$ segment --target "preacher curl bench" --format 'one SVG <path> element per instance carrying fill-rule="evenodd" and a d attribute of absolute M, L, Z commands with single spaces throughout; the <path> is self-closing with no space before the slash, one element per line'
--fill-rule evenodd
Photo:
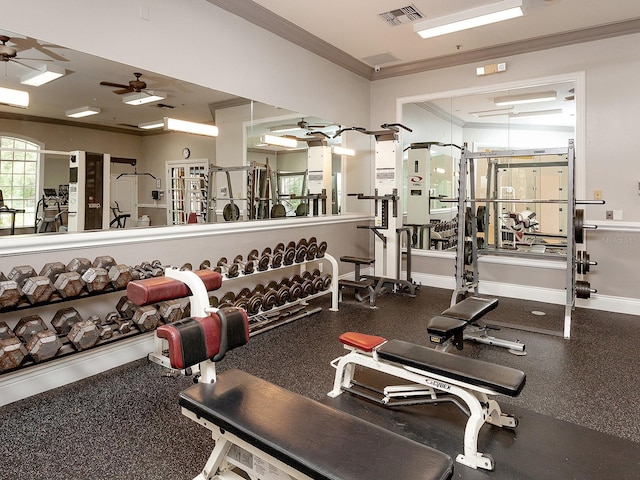
<path fill-rule="evenodd" d="M 211 431 L 215 446 L 204 468 L 195 479 L 238 480 L 244 479 L 233 469 L 240 469 L 253 480 L 299 479 L 340 480 L 370 480 L 374 478 L 436 480 L 451 479 L 454 464 L 448 455 L 360 419 L 284 389 L 235 368 L 216 375 L 216 362 L 222 359 L 227 351 L 245 344 L 249 340 L 248 319 L 245 310 L 231 307 L 222 309 L 206 308 L 208 315 L 202 318 L 189 318 L 159 327 L 156 332 L 159 339 L 167 342 L 171 367 L 182 371 L 199 363 L 199 382 L 180 393 L 179 402 L 183 414 Z M 165 290 L 161 297 L 166 297 L 173 282 L 176 296 L 184 292 L 184 285 L 178 280 L 166 281 L 153 285 L 153 278 L 130 282 L 128 290 L 134 297 L 142 291 L 152 296 L 156 288 Z M 198 289 L 195 275 L 186 275 L 194 281 L 188 286 L 192 297 L 199 296 L 203 306 L 207 288 Z"/>
<path fill-rule="evenodd" d="M 351 332 L 347 332 L 338 337 L 349 353 L 334 360 L 332 364 L 336 370 L 333 389 L 328 395 L 335 398 L 346 391 L 389 406 L 397 406 L 440 403 L 446 401 L 452 402 L 468 415 L 464 436 L 464 452 L 457 456 L 456 461 L 472 468 L 494 469 L 494 460 L 490 455 L 478 452 L 477 446 L 480 429 L 486 422 L 499 427 L 515 428 L 518 420 L 513 416 L 502 413 L 499 404 L 488 396 L 501 394 L 513 397 L 518 396 L 525 383 L 525 374 L 518 370 L 436 350 L 431 348 L 399 340 L 387 340 L 382 337 Z M 390 385 L 381 390 L 359 383 L 354 378 L 356 365 L 412 382 L 408 385 Z"/>

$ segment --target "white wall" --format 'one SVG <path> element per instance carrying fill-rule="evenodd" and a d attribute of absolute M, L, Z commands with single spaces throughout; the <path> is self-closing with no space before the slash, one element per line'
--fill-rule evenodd
<path fill-rule="evenodd" d="M 371 124 L 375 125 L 396 118 L 398 98 L 432 94 L 512 82 L 520 82 L 528 79 L 585 72 L 585 116 L 583 150 L 577 150 L 577 163 L 583 164 L 584 184 L 581 195 L 591 199 L 595 189 L 601 189 L 606 206 L 585 206 L 587 222 L 600 224 L 597 232 L 587 232 L 587 248 L 597 253 L 598 267 L 593 268 L 589 278 L 601 297 L 629 299 L 640 299 L 640 291 L 637 287 L 637 265 L 640 260 L 640 197 L 637 192 L 640 179 L 640 163 L 633 153 L 637 134 L 637 114 L 640 103 L 640 92 L 635 81 L 640 75 L 640 35 L 636 34 L 499 59 L 507 63 L 507 73 L 484 77 L 475 77 L 475 65 L 462 65 L 450 68 L 372 82 Z M 623 210 L 623 222 L 605 222 L 605 210 Z M 442 261 L 415 263 L 425 273 L 431 273 L 431 268 L 442 268 Z M 526 281 L 544 286 L 544 275 L 533 272 Z M 625 261 L 620 261 L 620 245 L 624 247 Z M 491 276 L 500 277 L 500 268 L 496 266 Z M 515 276 L 512 282 L 519 283 Z"/>
<path fill-rule="evenodd" d="M 18 33 L 105 58 L 268 104 L 350 125 L 366 124 L 369 117 L 369 81 L 219 8 L 204 0 L 161 0 L 134 2 L 127 0 L 84 0 L 80 2 L 53 2 L 49 0 L 20 0 L 3 6 L 3 28 Z M 140 18 L 140 7 L 148 8 L 148 20 Z"/>

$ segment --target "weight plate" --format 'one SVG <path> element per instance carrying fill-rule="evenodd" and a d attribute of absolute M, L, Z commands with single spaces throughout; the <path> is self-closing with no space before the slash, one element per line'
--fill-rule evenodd
<path fill-rule="evenodd" d="M 271 255 L 272 251 L 270 247 L 266 247 L 262 252 L 262 255 L 260 256 L 269 256 Z"/>
<path fill-rule="evenodd" d="M 296 253 L 294 248 L 289 248 L 285 251 L 284 255 L 283 260 L 284 265 L 292 265 L 294 262 Z"/>
<path fill-rule="evenodd" d="M 276 302 L 276 291 L 272 289 L 265 292 L 265 293 L 262 299 L 262 310 L 267 311 L 271 309 L 275 306 Z"/>
<path fill-rule="evenodd" d="M 270 258 L 268 255 L 264 255 L 259 259 L 258 264 L 258 270 L 260 271 L 264 271 L 268 269 L 269 267 Z"/>
<path fill-rule="evenodd" d="M 301 246 L 307 246 L 308 244 L 307 240 L 303 238 L 301 238 L 296 245 L 296 248 L 299 248 Z"/>
<path fill-rule="evenodd" d="M 477 207 L 476 219 L 477 221 L 477 230 L 480 234 L 481 233 L 486 231 L 486 206 L 481 205 Z"/>
<path fill-rule="evenodd" d="M 313 294 L 314 292 L 313 284 L 311 280 L 309 279 L 308 279 L 303 282 L 302 287 L 302 293 L 301 297 L 303 298 Z"/>
<path fill-rule="evenodd" d="M 282 251 L 282 253 L 285 249 L 285 245 L 282 243 L 278 243 L 274 248 L 273 252 L 276 253 Z"/>
<path fill-rule="evenodd" d="M 243 257 L 242 255 L 238 255 L 234 258 L 233 263 L 241 263 L 243 261 Z"/>
<path fill-rule="evenodd" d="M 240 290 L 236 296 L 236 298 L 245 297 L 250 297 L 251 295 L 251 291 L 249 288 L 245 287 Z"/>
<path fill-rule="evenodd" d="M 297 300 L 301 297 L 302 293 L 302 289 L 301 284 L 297 283 L 293 283 L 289 288 L 290 301 L 291 300 L 293 302 Z"/>
<path fill-rule="evenodd" d="M 240 212 L 239 207 L 235 204 L 226 204 L 223 209 L 223 217 L 225 221 L 234 221 L 238 220 L 240 216 Z"/>
<path fill-rule="evenodd" d="M 235 264 L 229 266 L 227 273 L 227 276 L 230 278 L 234 278 L 238 276 L 239 274 L 239 266 L 236 262 Z"/>
<path fill-rule="evenodd" d="M 318 250 L 318 246 L 315 242 L 314 243 L 310 243 L 307 247 L 307 253 L 306 258 L 309 262 L 310 261 L 316 258 Z"/>
<path fill-rule="evenodd" d="M 281 204 L 274 204 L 271 210 L 271 217 L 274 218 L 278 218 L 285 217 L 286 215 L 286 211 L 285 207 Z"/>
<path fill-rule="evenodd" d="M 295 214 L 296 212 L 296 216 L 306 216 L 308 213 L 308 205 L 305 203 L 301 203 L 296 207 Z"/>
<path fill-rule="evenodd" d="M 305 261 L 307 256 L 307 247 L 303 245 L 296 250 L 295 255 L 295 260 L 297 263 L 301 263 Z"/>
<path fill-rule="evenodd" d="M 258 293 L 252 295 L 249 300 L 247 306 L 247 310 L 248 314 L 252 315 L 256 315 L 259 311 L 262 306 L 263 298 L 262 294 Z"/>
<path fill-rule="evenodd" d="M 258 250 L 254 249 L 252 250 L 251 250 L 247 256 L 247 259 L 250 260 L 256 260 L 259 258 L 258 254 Z"/>
<path fill-rule="evenodd" d="M 211 265 L 210 261 L 209 260 L 205 260 L 200 264 L 199 269 L 202 270 L 208 269 Z"/>
<path fill-rule="evenodd" d="M 318 244 L 318 251 L 316 257 L 316 258 L 320 258 L 324 257 L 325 254 L 327 249 L 327 242 L 325 241 L 323 241 Z"/>
<path fill-rule="evenodd" d="M 284 259 L 284 255 L 281 251 L 273 255 L 273 257 L 271 261 L 271 267 L 273 268 L 277 268 L 281 267 Z"/>
<path fill-rule="evenodd" d="M 464 246 L 464 264 L 467 265 L 472 265 L 473 261 L 473 251 L 472 242 L 470 241 L 465 241 Z"/>
<path fill-rule="evenodd" d="M 584 209 L 576 209 L 574 219 L 574 238 L 576 243 L 582 244 L 584 240 L 584 231 L 583 227 L 584 223 Z"/>

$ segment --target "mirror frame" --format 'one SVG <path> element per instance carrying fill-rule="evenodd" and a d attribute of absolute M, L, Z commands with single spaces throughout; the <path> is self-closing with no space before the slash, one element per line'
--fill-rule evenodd
<path fill-rule="evenodd" d="M 586 173 L 585 122 L 585 71 L 580 71 L 558 75 L 532 78 L 507 82 L 462 88 L 454 90 L 435 92 L 396 98 L 396 118 L 399 123 L 403 123 L 403 108 L 406 104 L 482 94 L 504 90 L 510 90 L 551 83 L 574 82 L 575 86 L 576 107 L 575 120 L 575 148 L 577 152 L 575 166 L 575 198 L 579 199 L 586 198 Z M 451 256 L 451 252 L 421 249 L 412 249 L 412 253 L 427 256 L 447 257 Z"/>

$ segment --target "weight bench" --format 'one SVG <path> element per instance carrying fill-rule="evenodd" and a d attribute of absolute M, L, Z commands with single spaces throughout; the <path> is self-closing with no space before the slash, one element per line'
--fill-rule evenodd
<path fill-rule="evenodd" d="M 354 276 L 354 280 L 341 279 L 338 281 L 339 295 L 339 301 L 342 301 L 342 292 L 343 288 L 352 288 L 357 301 L 362 302 L 369 298 L 369 303 L 371 308 L 375 308 L 375 298 L 377 293 L 380 293 L 384 282 L 380 280 L 377 285 L 375 281 L 369 278 L 365 278 L 361 276 L 361 265 L 371 265 L 375 263 L 375 259 L 370 258 L 347 256 L 341 256 L 340 261 L 347 263 L 352 263 L 355 265 Z M 362 295 L 361 291 L 366 291 L 366 295 Z"/>
<path fill-rule="evenodd" d="M 448 455 L 355 417 L 294 393 L 237 369 L 228 370 L 216 375 L 215 362 L 221 360 L 227 351 L 247 343 L 249 339 L 248 318 L 244 310 L 233 307 L 218 310 L 203 318 L 189 318 L 159 327 L 156 335 L 168 342 L 171 368 L 183 370 L 198 362 L 200 374 L 198 383 L 180 393 L 179 402 L 183 414 L 211 431 L 215 446 L 204 468 L 194 479 L 266 479 L 370 480 L 374 478 L 436 480 L 451 479 L 454 464 Z M 234 469 L 243 470 L 249 477 L 241 476 Z"/>
<path fill-rule="evenodd" d="M 456 461 L 474 469 L 478 468 L 493 470 L 495 465 L 491 455 L 478 452 L 477 446 L 479 431 L 486 422 L 499 427 L 516 428 L 517 420 L 514 416 L 502 413 L 498 403 L 488 397 L 500 394 L 516 397 L 525 385 L 525 374 L 518 370 L 456 355 L 400 340 L 387 340 L 383 337 L 351 332 L 347 332 L 338 337 L 349 353 L 330 362 L 336 370 L 333 389 L 327 394 L 334 398 L 347 391 L 387 406 L 398 406 L 440 403 L 444 401 L 452 402 L 469 416 L 464 433 L 464 451 L 456 457 Z M 361 366 L 409 381 L 410 385 L 388 385 L 382 391 L 358 382 L 354 379 L 355 366 Z"/>
<path fill-rule="evenodd" d="M 490 311 L 496 308 L 499 300 L 472 296 L 461 301 L 446 310 L 439 315 L 430 319 L 427 328 L 430 342 L 436 345 L 438 350 L 446 351 L 452 343 L 459 350 L 463 350 L 463 340 L 471 340 L 476 342 L 508 348 L 511 353 L 524 355 L 525 345 L 517 341 L 516 342 L 500 339 L 487 335 L 487 330 L 492 327 L 485 325 L 479 325 L 477 321 Z"/>

